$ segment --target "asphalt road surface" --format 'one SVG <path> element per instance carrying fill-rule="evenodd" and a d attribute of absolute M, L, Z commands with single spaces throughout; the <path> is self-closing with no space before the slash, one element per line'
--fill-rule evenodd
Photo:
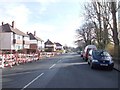
<path fill-rule="evenodd" d="M 65 54 L 48 58 L 34 62 L 25 64 L 22 64 L 18 66 L 15 66 L 11 68 L 4 68 L 2 72 L 2 88 L 20 88 L 20 90 L 23 90 L 27 88 L 118 88 L 118 78 L 119 72 L 115 70 L 110 71 L 110 70 L 91 69 L 87 63 L 79 56 L 81 55 L 70 53 L 72 54 Z"/>

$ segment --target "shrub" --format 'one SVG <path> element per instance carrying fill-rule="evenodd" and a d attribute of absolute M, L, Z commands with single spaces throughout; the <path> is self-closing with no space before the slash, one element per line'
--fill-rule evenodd
<path fill-rule="evenodd" d="M 110 43 L 107 45 L 106 44 L 105 50 L 107 50 L 113 57 L 114 55 L 114 44 Z"/>

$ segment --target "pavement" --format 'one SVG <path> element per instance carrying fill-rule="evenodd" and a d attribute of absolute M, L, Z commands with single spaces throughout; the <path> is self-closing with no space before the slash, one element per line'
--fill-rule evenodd
<path fill-rule="evenodd" d="M 119 58 L 113 58 L 114 64 L 114 69 L 120 72 L 120 63 Z"/>

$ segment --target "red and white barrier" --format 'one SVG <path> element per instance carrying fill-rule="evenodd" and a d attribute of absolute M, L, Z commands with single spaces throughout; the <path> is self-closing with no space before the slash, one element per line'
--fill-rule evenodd
<path fill-rule="evenodd" d="M 2 57 L 4 57 L 2 61 L 4 62 L 1 62 L 0 60 L 0 67 L 4 67 L 2 68 L 7 67 L 13 67 L 15 65 L 23 64 L 29 62 L 40 60 L 40 57 L 41 59 L 44 55 L 43 56 L 44 53 L 42 52 L 38 54 L 35 53 L 27 54 L 18 53 L 14 54 L 3 54 Z M 53 53 L 46 53 L 45 52 L 45 56 L 50 57 L 56 55 Z"/>
<path fill-rule="evenodd" d="M 15 55 L 13 54 L 4 54 L 1 56 L 5 59 L 3 59 L 4 63 L 4 67 L 9 67 L 7 66 L 11 67 L 16 64 L 15 59 Z"/>
<path fill-rule="evenodd" d="M 4 68 L 4 58 L 1 54 L 0 57 L 0 68 Z"/>

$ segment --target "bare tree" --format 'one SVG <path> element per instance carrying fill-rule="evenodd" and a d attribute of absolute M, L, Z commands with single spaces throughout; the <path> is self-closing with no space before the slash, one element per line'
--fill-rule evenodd
<path fill-rule="evenodd" d="M 101 8 L 102 12 L 102 16 L 100 17 L 102 17 L 103 25 L 103 31 L 104 31 L 103 35 L 104 39 L 103 37 L 104 49 L 106 45 L 109 44 L 110 40 L 109 37 L 109 33 L 108 32 L 109 28 L 108 25 L 109 27 L 110 17 L 110 10 L 109 3 L 107 2 L 103 2 L 100 4 L 102 9 Z"/>
<path fill-rule="evenodd" d="M 85 9 L 86 13 L 85 12 L 86 20 L 87 21 L 91 21 L 94 25 L 95 32 L 96 36 L 96 40 L 98 44 L 98 48 L 102 48 L 102 39 L 103 41 L 102 37 L 103 33 L 102 35 L 102 29 L 101 25 L 102 27 L 101 22 L 101 13 L 100 9 L 101 11 L 100 7 L 101 9 L 99 2 L 92 2 L 90 3 L 89 3 L 85 5 Z"/>
<path fill-rule="evenodd" d="M 92 41 L 94 38 L 94 29 L 92 28 L 94 28 L 92 23 L 88 22 L 84 23 L 86 24 L 82 24 L 84 25 L 80 28 L 76 30 L 78 39 L 80 40 L 78 41 L 85 42 L 85 46 L 92 43 Z"/>
<path fill-rule="evenodd" d="M 98 2 L 94 1 L 94 2 L 89 3 L 86 5 L 85 6 L 86 13 L 85 14 L 87 22 L 88 20 L 92 21 L 93 25 L 94 23 L 95 28 L 96 40 L 98 44 L 98 48 L 102 48 L 104 49 L 106 45 L 110 42 L 110 38 L 108 38 L 112 35 L 109 35 L 108 30 L 110 30 L 110 24 L 111 26 L 110 21 L 110 12 L 111 14 L 109 4 L 108 2 Z"/>
<path fill-rule="evenodd" d="M 114 47 L 114 52 L 117 57 L 120 57 L 119 54 L 119 41 L 118 36 L 117 25 L 116 12 L 117 12 L 116 9 L 116 4 L 117 6 L 116 2 L 110 2 L 111 10 L 112 17 L 113 25 L 112 23 L 113 26 L 112 31 L 113 35 Z"/>
<path fill-rule="evenodd" d="M 88 28 L 89 26 L 88 24 L 84 24 L 81 28 L 77 30 L 79 33 L 79 38 L 81 38 L 80 40 L 85 42 L 87 46 L 88 42 L 90 45 L 91 42 L 88 41 L 91 41 L 92 40 L 91 37 L 94 37 L 94 41 L 95 41 L 95 39 L 98 44 L 98 48 L 102 48 L 104 49 L 107 44 L 109 44 L 112 40 L 114 44 L 114 49 L 115 55 L 120 57 L 118 53 L 120 53 L 120 44 L 119 46 L 120 40 L 119 42 L 118 36 L 117 23 L 116 14 L 119 8 L 120 8 L 120 4 L 117 8 L 116 6 L 117 6 L 116 2 L 106 2 L 103 0 L 101 1 L 96 1 L 89 3 L 85 4 L 85 11 L 84 15 L 86 19 L 85 22 L 88 21 L 86 22 L 91 22 L 93 25 L 94 34 L 92 35 L 91 33 L 90 38 L 88 33 L 90 33 Z"/>

